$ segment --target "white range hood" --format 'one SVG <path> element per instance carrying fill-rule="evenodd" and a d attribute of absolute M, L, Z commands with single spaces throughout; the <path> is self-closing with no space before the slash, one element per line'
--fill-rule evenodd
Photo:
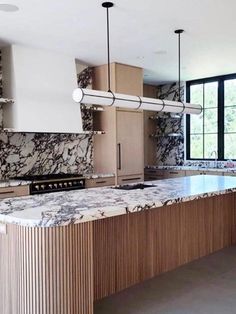
<path fill-rule="evenodd" d="M 80 106 L 73 101 L 71 95 L 71 91 L 77 87 L 77 80 L 75 59 L 61 54 L 27 47 L 18 45 L 13 45 L 2 49 L 3 92 L 3 98 L 13 98 L 15 103 L 3 105 L 4 123 L 4 128 L 17 132 L 64 133 L 83 133 Z"/>

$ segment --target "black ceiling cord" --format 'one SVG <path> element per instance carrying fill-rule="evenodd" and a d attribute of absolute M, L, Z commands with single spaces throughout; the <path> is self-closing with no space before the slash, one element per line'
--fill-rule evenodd
<path fill-rule="evenodd" d="M 179 102 L 182 102 L 181 97 L 181 85 L 180 87 L 181 81 L 181 41 L 180 43 L 181 34 L 185 31 L 182 29 L 177 29 L 176 31 L 175 29 L 175 34 L 179 35 L 178 36 L 178 88 L 179 92 L 178 99 Z"/>
<path fill-rule="evenodd" d="M 103 2 L 102 5 L 102 7 L 106 8 L 107 26 L 107 49 L 108 71 L 108 92 L 111 92 L 111 86 L 110 69 L 110 38 L 109 21 L 109 8 L 113 7 L 115 5 L 111 2 Z"/>

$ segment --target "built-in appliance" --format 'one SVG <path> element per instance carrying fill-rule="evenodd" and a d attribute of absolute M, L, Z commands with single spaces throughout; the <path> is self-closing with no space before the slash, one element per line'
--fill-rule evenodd
<path fill-rule="evenodd" d="M 81 176 L 83 175 L 75 174 L 50 174 L 46 175 L 42 175 L 28 176 L 14 178 L 17 179 L 22 180 L 31 181 L 30 188 L 30 194 L 38 194 L 54 192 L 80 189 L 84 189 L 85 187 L 85 179 Z"/>

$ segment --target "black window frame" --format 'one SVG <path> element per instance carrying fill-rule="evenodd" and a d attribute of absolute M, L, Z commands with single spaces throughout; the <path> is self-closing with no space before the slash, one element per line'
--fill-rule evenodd
<path fill-rule="evenodd" d="M 186 102 L 190 102 L 190 88 L 192 85 L 203 84 L 214 82 L 218 82 L 218 157 L 217 161 L 224 161 L 228 160 L 224 158 L 224 108 L 225 110 L 224 103 L 224 82 L 228 80 L 236 79 L 236 73 L 224 75 L 207 78 L 192 80 L 186 82 Z M 186 160 L 203 160 L 207 161 L 210 160 L 214 160 L 214 158 L 191 158 L 190 153 L 191 149 L 190 138 L 190 115 L 186 115 Z M 236 159 L 236 155 L 235 157 L 234 162 Z"/>

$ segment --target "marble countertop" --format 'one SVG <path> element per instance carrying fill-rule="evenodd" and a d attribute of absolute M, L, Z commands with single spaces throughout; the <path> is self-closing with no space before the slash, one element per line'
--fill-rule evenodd
<path fill-rule="evenodd" d="M 145 182 L 154 186 L 141 190 L 120 190 L 109 187 L 59 192 L 0 200 L 0 222 L 19 224 L 25 226 L 53 227 L 79 223 L 109 217 L 146 210 L 176 203 L 178 203 L 236 191 L 236 178 L 224 176 L 195 176 Z"/>
<path fill-rule="evenodd" d="M 0 179 L 0 188 L 13 187 L 19 186 L 28 185 L 32 182 L 29 181 L 19 180 L 3 180 L 1 181 Z"/>
<path fill-rule="evenodd" d="M 172 170 L 190 170 L 195 171 L 193 170 L 200 171 L 210 171 L 223 172 L 227 172 L 236 173 L 236 168 L 214 168 L 210 167 L 194 166 L 158 166 L 152 165 L 154 166 L 149 166 L 145 167 L 145 169 L 149 169 Z"/>

